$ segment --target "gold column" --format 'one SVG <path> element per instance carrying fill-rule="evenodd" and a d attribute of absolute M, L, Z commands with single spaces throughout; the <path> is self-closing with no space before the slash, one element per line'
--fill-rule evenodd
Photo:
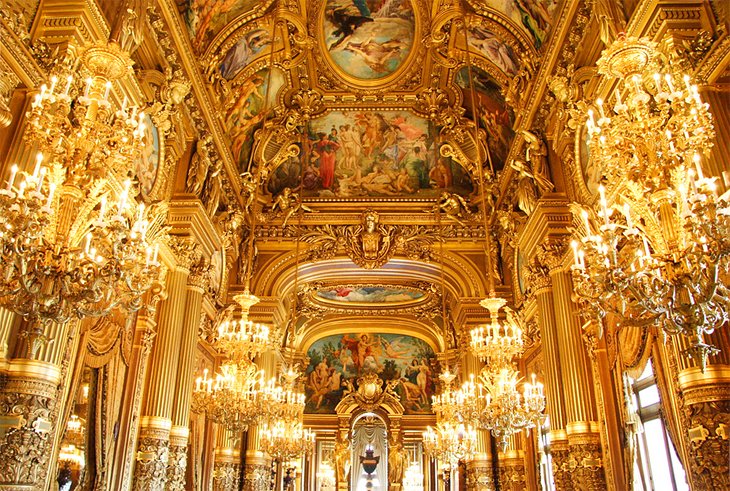
<path fill-rule="evenodd" d="M 173 404 L 175 399 L 176 377 L 180 352 L 180 332 L 184 317 L 189 269 L 193 261 L 196 248 L 193 243 L 180 239 L 170 240 L 178 258 L 178 265 L 170 270 L 167 277 L 167 298 L 162 304 L 159 311 L 158 331 L 152 353 L 143 414 L 140 424 L 137 459 L 134 474 L 134 489 L 138 491 L 154 491 L 166 489 L 170 436 L 172 425 Z"/>
<path fill-rule="evenodd" d="M 541 333 L 541 343 L 544 362 L 544 369 L 546 400 L 546 412 L 550 419 L 551 454 L 554 479 L 557 491 L 572 490 L 572 482 L 568 473 L 568 444 L 565 429 L 565 404 L 562 387 L 563 377 L 558 340 L 558 330 L 555 314 L 555 305 L 549 268 L 538 262 L 534 262 L 528 266 L 528 281 L 533 291 L 538 309 L 538 322 Z"/>
<path fill-rule="evenodd" d="M 257 427 L 250 427 L 246 435 L 246 444 L 245 459 L 243 473 L 243 491 L 268 491 L 271 465 L 271 462 L 267 455 L 260 450 L 260 439 L 259 432 Z"/>
<path fill-rule="evenodd" d="M 467 464 L 466 484 L 469 491 L 495 491 L 495 486 L 493 472 L 493 462 L 491 450 L 491 438 L 489 432 L 485 430 L 477 430 L 477 449 L 473 460 Z"/>
<path fill-rule="evenodd" d="M 526 487 L 526 475 L 524 450 L 522 449 L 521 440 L 523 436 L 521 432 L 510 437 L 508 446 L 505 451 L 499 451 L 497 461 L 498 471 L 499 487 L 500 491 L 523 491 Z"/>
<path fill-rule="evenodd" d="M 208 267 L 204 261 L 199 261 L 191 267 L 190 274 L 188 278 L 185 305 L 186 307 L 182 327 L 182 337 L 179 347 L 180 356 L 177 373 L 177 385 L 175 394 L 170 437 L 169 456 L 167 472 L 168 478 L 167 489 L 181 491 L 185 489 L 185 480 L 187 465 L 190 409 L 197 347 L 198 333 L 200 324 L 204 289 L 203 285 L 207 278 Z"/>
<path fill-rule="evenodd" d="M 582 329 L 572 297 L 573 290 L 571 277 L 564 265 L 567 248 L 567 240 L 563 237 L 550 240 L 541 245 L 538 254 L 539 260 L 545 267 L 549 268 L 553 291 L 553 298 L 560 360 L 563 373 L 570 375 L 562 379 L 565 408 L 565 427 L 569 448 L 569 467 L 573 481 L 580 481 L 583 489 L 598 490 L 606 489 L 606 481 L 603 466 L 603 457 L 592 376 L 592 367 L 583 338 Z"/>

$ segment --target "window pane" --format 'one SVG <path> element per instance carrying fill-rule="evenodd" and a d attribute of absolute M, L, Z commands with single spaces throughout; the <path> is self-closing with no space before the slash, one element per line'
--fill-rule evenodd
<path fill-rule="evenodd" d="M 670 443 L 670 450 L 673 470 L 678 491 L 689 491 L 689 487 L 686 479 L 686 475 L 682 465 L 679 460 L 674 445 Z M 669 439 L 668 434 L 666 439 Z"/>
<path fill-rule="evenodd" d="M 639 398 L 641 403 L 641 407 L 644 408 L 660 402 L 659 393 L 658 389 L 656 385 L 652 385 L 643 389 L 639 392 Z"/>
<path fill-rule="evenodd" d="M 663 427 L 660 419 L 656 419 L 645 422 L 644 427 L 648 450 L 648 459 L 650 464 L 653 481 L 653 487 L 657 490 L 672 490 L 672 480 L 670 472 L 669 465 L 663 432 Z"/>

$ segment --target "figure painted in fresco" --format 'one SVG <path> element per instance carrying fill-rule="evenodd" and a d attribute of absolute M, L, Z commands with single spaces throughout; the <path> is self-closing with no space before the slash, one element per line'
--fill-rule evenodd
<path fill-rule="evenodd" d="M 332 413 L 337 404 L 348 391 L 356 390 L 357 378 L 368 373 L 375 373 L 383 380 L 392 384 L 399 396 L 407 414 L 429 413 L 431 397 L 435 390 L 435 382 L 433 374 L 437 372 L 437 362 L 432 349 L 422 340 L 406 335 L 366 333 L 354 334 L 349 333 L 342 335 L 331 335 L 316 341 L 309 349 L 307 354 L 310 360 L 308 368 L 305 387 L 307 398 L 306 412 L 311 413 Z"/>
<path fill-rule="evenodd" d="M 507 44 L 492 32 L 480 26 L 475 26 L 469 30 L 469 43 L 478 50 L 478 52 L 498 66 L 505 74 L 512 76 L 516 74 L 519 68 L 519 62 L 512 47 Z"/>
<path fill-rule="evenodd" d="M 264 29 L 256 29 L 245 34 L 226 54 L 219 68 L 221 76 L 227 80 L 231 80 L 256 57 L 264 53 L 265 48 L 270 47 L 271 43 L 271 38 L 268 30 Z"/>
<path fill-rule="evenodd" d="M 313 146 L 313 152 L 316 154 L 319 161 L 319 175 L 322 187 L 329 190 L 334 184 L 334 180 L 336 164 L 336 151 L 340 148 L 340 144 L 330 138 L 330 134 L 320 132 L 317 136 L 319 139 Z"/>

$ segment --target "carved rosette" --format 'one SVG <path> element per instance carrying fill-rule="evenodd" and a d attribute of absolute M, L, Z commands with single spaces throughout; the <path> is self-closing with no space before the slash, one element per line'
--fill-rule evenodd
<path fill-rule="evenodd" d="M 690 451 L 689 470 L 695 488 L 709 491 L 730 489 L 730 462 L 727 457 L 730 453 L 730 401 L 726 400 L 719 401 L 708 401 L 690 405 L 685 409 L 688 421 L 688 435 L 690 443 Z M 725 385 L 723 389 L 728 390 Z"/>
<path fill-rule="evenodd" d="M 521 491 L 526 488 L 526 484 L 524 458 L 515 456 L 500 455 L 498 459 L 498 469 L 499 489 L 502 491 Z"/>
<path fill-rule="evenodd" d="M 10 378 L 0 394 L 0 414 L 5 421 L 4 435 L 0 441 L 0 489 L 41 489 L 45 480 L 50 453 L 50 440 L 57 390 L 57 383 L 19 376 Z"/>
<path fill-rule="evenodd" d="M 170 458 L 169 442 L 166 440 L 145 436 L 140 438 L 138 448 L 136 459 L 134 486 L 134 491 L 164 491 L 166 487 L 168 462 Z"/>
<path fill-rule="evenodd" d="M 187 465 L 187 444 L 177 445 L 170 444 L 169 451 L 167 469 L 167 485 L 166 489 L 173 491 L 185 491 L 185 477 Z"/>
<path fill-rule="evenodd" d="M 271 470 L 267 465 L 257 464 L 247 464 L 244 469 L 243 488 L 244 491 L 268 491 L 270 488 Z"/>
<path fill-rule="evenodd" d="M 495 491 L 493 471 L 491 465 L 486 465 L 490 462 L 480 462 L 479 465 L 468 465 L 466 477 L 467 489 L 475 491 Z"/>

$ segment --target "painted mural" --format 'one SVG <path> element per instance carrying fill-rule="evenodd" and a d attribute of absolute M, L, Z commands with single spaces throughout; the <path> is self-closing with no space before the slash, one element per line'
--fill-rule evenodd
<path fill-rule="evenodd" d="M 539 49 L 546 39 L 554 20 L 555 9 L 558 7 L 558 0 L 487 0 L 486 5 L 501 12 L 511 19 L 529 33 L 532 37 L 535 43 L 535 47 Z"/>
<path fill-rule="evenodd" d="M 593 196 L 597 196 L 602 177 L 600 168 L 595 160 L 591 158 L 590 151 L 590 141 L 586 125 L 583 125 L 577 137 L 578 155 L 578 160 L 580 164 L 583 179 L 587 189 Z"/>
<path fill-rule="evenodd" d="M 498 37 L 492 32 L 480 26 L 476 26 L 469 29 L 469 44 L 473 47 L 483 56 L 494 63 L 498 67 L 506 74 L 512 76 L 516 74 L 519 68 L 519 62 L 513 48 Z"/>
<path fill-rule="evenodd" d="M 414 40 L 415 22 L 413 10 L 410 0 L 327 0 L 324 15 L 324 39 L 330 55 L 335 63 L 349 75 L 362 79 L 377 79 L 385 77 L 395 72 L 409 54 Z"/>
<path fill-rule="evenodd" d="M 322 299 L 338 302 L 367 303 L 381 304 L 411 302 L 419 299 L 423 297 L 424 293 L 420 291 L 377 286 L 375 287 L 341 287 L 325 290 L 321 290 L 317 291 L 316 296 Z"/>
<path fill-rule="evenodd" d="M 219 71 L 222 77 L 228 80 L 232 79 L 255 59 L 264 54 L 270 52 L 271 44 L 271 37 L 269 31 L 265 29 L 256 29 L 244 34 L 233 47 L 228 50 L 219 67 Z"/>
<path fill-rule="evenodd" d="M 144 145 L 141 157 L 137 160 L 136 173 L 139 181 L 140 189 L 143 197 L 147 197 L 153 189 L 156 181 L 160 162 L 160 142 L 159 133 L 149 114 L 145 114 L 145 130 L 143 139 Z"/>
<path fill-rule="evenodd" d="M 414 337 L 396 334 L 350 333 L 342 335 L 331 335 L 316 341 L 307 352 L 310 361 L 306 371 L 306 413 L 332 413 L 346 391 L 355 386 L 357 378 L 367 373 L 377 373 L 383 381 L 398 380 L 396 391 L 400 396 L 406 414 L 430 413 L 431 409 L 431 399 L 436 387 L 436 376 L 439 372 L 435 355 L 431 347 L 423 341 Z"/>
<path fill-rule="evenodd" d="M 474 84 L 474 99 L 477 106 L 477 114 L 480 124 L 487 131 L 487 141 L 494 169 L 499 170 L 503 168 L 514 136 L 512 126 L 514 122 L 514 115 L 511 109 L 506 104 L 499 85 L 494 80 L 490 75 L 478 67 L 473 67 L 472 72 L 472 77 Z M 467 116 L 471 119 L 473 114 L 472 99 L 468 91 L 471 86 L 467 67 L 463 67 L 457 74 L 456 80 L 458 85 L 464 90 L 464 106 L 467 110 Z"/>
<path fill-rule="evenodd" d="M 406 112 L 394 111 L 377 112 L 332 112 L 321 118 L 311 121 L 302 140 L 300 158 L 304 159 L 302 185 L 305 196 L 341 198 L 374 197 L 399 197 L 434 198 L 446 190 L 468 196 L 473 190 L 469 176 L 463 168 L 449 159 L 437 158 L 434 139 L 429 132 L 429 121 Z M 292 176 L 300 176 L 299 159 L 295 158 L 277 168 L 269 183 L 268 190 L 276 195 L 285 187 L 292 187 Z"/>
<path fill-rule="evenodd" d="M 253 142 L 253 132 L 262 122 L 265 116 L 264 108 L 271 108 L 275 105 L 277 94 L 285 82 L 285 77 L 280 70 L 274 69 L 269 77 L 269 69 L 267 68 L 256 73 L 241 83 L 234 85 L 224 102 L 224 123 L 228 131 L 233 156 L 239 164 L 239 168 L 246 170 Z M 268 101 L 265 100 L 268 93 Z"/>
<path fill-rule="evenodd" d="M 203 53 L 215 35 L 224 27 L 238 16 L 251 10 L 260 4 L 260 0 L 186 0 L 187 8 L 185 12 L 185 18 L 193 47 L 196 52 Z"/>

